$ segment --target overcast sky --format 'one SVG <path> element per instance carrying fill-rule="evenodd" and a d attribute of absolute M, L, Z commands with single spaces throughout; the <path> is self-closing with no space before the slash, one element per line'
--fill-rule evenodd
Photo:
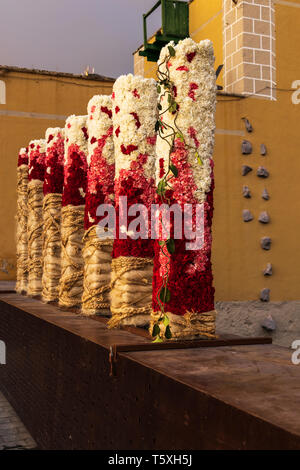
<path fill-rule="evenodd" d="M 95 68 L 95 72 L 107 76 L 114 77 L 133 71 L 133 61 L 132 52 L 143 43 L 142 14 L 146 12 L 155 4 L 157 0 L 0 0 L 0 64 L 77 73 L 81 73 L 87 65 Z M 160 25 L 160 12 L 157 12 L 150 24 L 149 34 L 156 31 Z"/>

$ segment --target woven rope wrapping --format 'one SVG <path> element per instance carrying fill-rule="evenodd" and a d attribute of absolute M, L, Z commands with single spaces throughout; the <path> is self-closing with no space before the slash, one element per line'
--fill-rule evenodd
<path fill-rule="evenodd" d="M 82 240 L 84 233 L 84 206 L 73 206 L 69 205 L 62 208 L 61 219 L 61 241 L 62 245 L 61 260 L 61 276 L 59 286 L 59 305 L 63 307 L 75 307 L 80 306 L 83 287 L 83 271 Z"/>
<path fill-rule="evenodd" d="M 97 236 L 97 226 L 92 226 L 86 232 L 83 239 L 84 278 L 82 302 L 82 312 L 87 315 L 101 314 L 105 315 L 109 314 L 110 302 L 111 260 L 111 255 L 113 243 L 112 239 L 102 240 Z"/>
<path fill-rule="evenodd" d="M 170 321 L 170 327 L 172 334 L 171 340 L 182 340 L 187 339 L 189 340 L 199 338 L 212 339 L 216 338 L 215 331 L 216 311 L 212 309 L 212 311 L 200 313 L 192 312 L 188 312 L 182 316 L 173 314 L 170 312 L 166 313 Z M 151 312 L 151 319 L 149 332 L 151 332 L 155 323 L 159 320 L 162 312 Z M 162 322 L 160 323 L 161 333 L 162 337 L 164 333 L 164 328 Z"/>
<path fill-rule="evenodd" d="M 42 216 L 43 196 L 43 182 L 39 180 L 33 180 L 28 183 L 28 223 L 27 227 L 28 239 L 28 268 L 29 272 L 28 277 L 28 285 L 27 294 L 31 296 L 38 296 L 42 294 L 42 242 L 43 220 Z"/>
<path fill-rule="evenodd" d="M 50 302 L 58 299 L 58 288 L 61 271 L 61 237 L 60 233 L 61 211 L 61 203 L 62 195 L 58 193 L 49 193 L 44 197 L 43 206 L 43 258 L 42 297 L 45 302 Z"/>
<path fill-rule="evenodd" d="M 130 325 L 139 326 L 144 325 L 149 322 L 149 315 L 151 311 L 152 286 L 153 264 L 153 260 L 147 258 L 125 257 L 120 257 L 112 260 L 111 305 L 112 318 L 108 321 L 108 327 L 113 328 L 121 325 Z"/>
<path fill-rule="evenodd" d="M 22 165 L 17 168 L 17 213 L 16 217 L 17 225 L 16 235 L 17 257 L 17 277 L 16 290 L 19 294 L 27 291 L 28 275 L 28 245 L 27 224 L 28 210 L 27 206 L 28 198 L 28 165 Z"/>

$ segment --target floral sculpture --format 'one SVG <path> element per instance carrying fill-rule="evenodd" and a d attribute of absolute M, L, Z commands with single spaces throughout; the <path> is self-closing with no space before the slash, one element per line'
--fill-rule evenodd
<path fill-rule="evenodd" d="M 48 128 L 45 137 L 46 143 L 45 174 L 43 190 L 44 195 L 43 206 L 43 271 L 42 284 L 43 286 L 42 297 L 45 302 L 49 302 L 58 300 L 58 288 L 61 271 L 61 236 L 60 232 L 61 218 L 61 209 L 64 171 L 64 129 L 58 128 Z"/>
<path fill-rule="evenodd" d="M 160 98 L 159 102 L 160 118 L 158 122 L 158 129 L 156 171 L 157 193 L 161 203 L 178 204 L 183 211 L 188 203 L 192 222 L 191 229 L 202 224 L 204 242 L 202 246 L 187 249 L 188 240 L 184 233 L 180 239 L 173 239 L 174 227 L 171 226 L 171 236 L 167 239 L 162 238 L 155 243 L 155 254 L 153 284 L 153 308 L 150 331 L 156 342 L 165 339 L 191 339 L 197 337 L 214 337 L 215 331 L 214 290 L 212 285 L 211 252 L 211 227 L 213 211 L 213 165 L 212 156 L 214 141 L 216 92 L 213 49 L 211 41 L 206 40 L 196 44 L 192 39 L 188 38 L 175 45 L 170 43 L 162 49 L 158 65 L 158 73 Z M 203 208 L 201 224 L 196 223 L 196 209 L 197 205 Z"/>
<path fill-rule="evenodd" d="M 76 116 L 72 115 L 66 119 L 65 134 L 64 182 L 62 199 L 61 226 L 61 240 L 62 244 L 61 261 L 61 276 L 59 286 L 59 305 L 62 307 L 79 307 L 81 303 L 81 299 L 83 287 L 83 268 L 82 245 L 82 238 L 84 234 L 84 215 L 86 188 L 87 160 L 87 146 L 88 142 L 87 123 L 87 116 Z"/>
<path fill-rule="evenodd" d="M 17 171 L 17 214 L 16 219 L 17 225 L 16 229 L 17 241 L 17 272 L 16 293 L 27 293 L 28 269 L 28 249 L 27 226 L 28 206 L 27 208 L 28 194 L 28 148 L 22 148 L 19 153 Z"/>
<path fill-rule="evenodd" d="M 115 195 L 117 235 L 114 241 L 112 257 L 111 308 L 112 317 L 109 323 L 109 327 L 115 327 L 123 325 L 133 325 L 140 326 L 149 323 L 151 308 L 152 282 L 154 249 L 152 239 L 134 239 L 131 224 L 134 215 L 131 211 L 131 206 L 142 203 L 150 215 L 150 208 L 155 196 L 154 168 L 155 164 L 155 143 L 156 139 L 155 126 L 158 117 L 157 108 L 157 93 L 155 80 L 130 75 L 118 77 L 113 88 L 113 117 L 116 172 L 115 177 Z M 126 215 L 128 206 L 128 221 Z"/>
<path fill-rule="evenodd" d="M 100 234 L 100 227 L 96 226 L 103 218 L 104 214 L 97 216 L 97 208 L 103 204 L 112 204 L 114 199 L 114 176 L 115 172 L 112 118 L 112 102 L 110 96 L 96 95 L 88 102 L 88 118 L 87 125 L 89 138 L 88 145 L 88 166 L 85 217 L 85 229 L 83 255 L 84 261 L 84 281 L 82 301 L 82 312 L 87 315 L 100 314 L 107 315 L 110 311 L 110 303 L 111 257 L 113 239 L 106 236 L 105 231 Z"/>
<path fill-rule="evenodd" d="M 28 222 L 27 226 L 28 246 L 28 283 L 27 294 L 34 297 L 42 295 L 42 243 L 43 221 L 43 186 L 45 167 L 45 159 L 46 143 L 44 139 L 39 140 L 32 140 L 29 145 L 29 150 L 28 193 Z"/>

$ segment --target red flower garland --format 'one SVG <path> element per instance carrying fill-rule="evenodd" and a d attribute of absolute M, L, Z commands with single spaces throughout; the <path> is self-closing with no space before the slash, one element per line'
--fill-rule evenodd
<path fill-rule="evenodd" d="M 50 193 L 57 193 L 61 194 L 63 190 L 64 172 L 64 138 L 60 132 L 52 145 L 47 148 L 45 162 L 45 168 L 46 166 L 44 184 L 43 188 L 44 196 Z M 54 135 L 50 135 L 48 139 L 48 144 L 54 139 Z"/>

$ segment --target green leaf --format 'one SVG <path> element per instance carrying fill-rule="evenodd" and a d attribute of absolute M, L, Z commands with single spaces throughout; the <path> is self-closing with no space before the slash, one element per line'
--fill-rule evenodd
<path fill-rule="evenodd" d="M 171 331 L 170 328 L 169 324 L 166 328 L 165 332 L 165 336 L 168 340 L 169 339 L 173 336 L 172 335 Z"/>
<path fill-rule="evenodd" d="M 160 332 L 160 328 L 158 324 L 156 322 L 153 327 L 152 333 L 152 337 L 154 337 L 158 335 L 159 335 Z"/>
<path fill-rule="evenodd" d="M 155 126 L 155 131 L 158 132 L 160 127 L 160 121 L 158 121 L 160 120 L 156 121 Z"/>
<path fill-rule="evenodd" d="M 171 171 L 174 175 L 176 178 L 178 175 L 178 170 L 176 166 L 172 164 L 171 163 L 169 167 Z"/>
<path fill-rule="evenodd" d="M 168 327 L 167 326 L 169 325 L 170 321 L 167 315 L 164 315 L 163 320 L 163 322 L 164 326 Z"/>
<path fill-rule="evenodd" d="M 200 166 L 201 165 L 202 167 L 203 163 L 199 155 L 198 151 L 196 151 L 195 155 Z"/>
<path fill-rule="evenodd" d="M 160 93 L 161 91 L 161 87 L 159 84 L 157 87 L 157 92 Z"/>
<path fill-rule="evenodd" d="M 176 138 L 178 138 L 183 142 L 184 142 L 184 138 L 183 134 L 177 132 L 175 135 Z"/>
<path fill-rule="evenodd" d="M 172 98 L 171 94 L 168 94 L 168 103 L 171 103 Z"/>
<path fill-rule="evenodd" d="M 166 189 L 166 181 L 163 179 L 159 181 L 158 186 L 156 192 L 159 195 L 163 195 L 165 193 Z"/>
<path fill-rule="evenodd" d="M 168 288 L 167 287 L 163 287 L 160 292 L 160 299 L 163 303 L 167 303 L 169 302 L 171 298 L 171 294 Z"/>
<path fill-rule="evenodd" d="M 160 241 L 158 242 L 160 246 L 163 246 L 165 243 L 165 241 Z"/>
<path fill-rule="evenodd" d="M 173 254 L 175 251 L 175 243 L 173 239 L 168 239 L 166 243 L 167 249 L 170 254 Z"/>
<path fill-rule="evenodd" d="M 162 110 L 162 107 L 160 103 L 159 102 L 157 106 L 159 110 Z"/>
<path fill-rule="evenodd" d="M 162 343 L 163 341 L 158 335 L 157 338 L 152 342 L 155 343 Z"/>
<path fill-rule="evenodd" d="M 174 57 L 176 53 L 174 48 L 172 46 L 168 46 L 169 53 L 171 57 Z"/>

